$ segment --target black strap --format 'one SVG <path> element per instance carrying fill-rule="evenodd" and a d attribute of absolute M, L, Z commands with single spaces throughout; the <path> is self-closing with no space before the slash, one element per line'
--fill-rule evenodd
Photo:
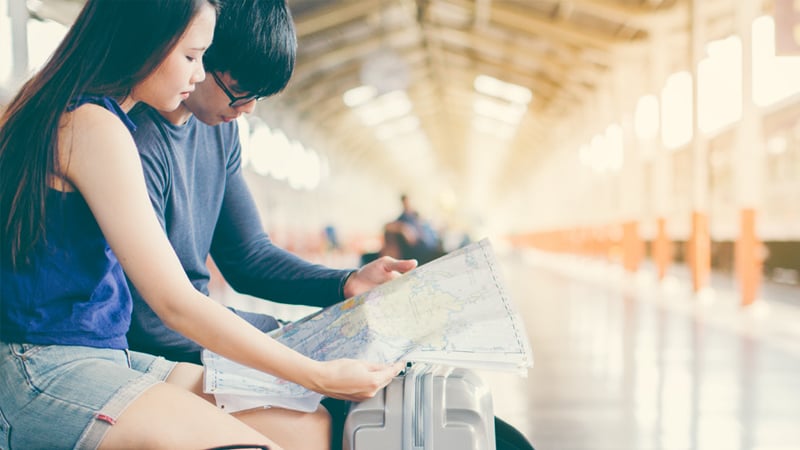
<path fill-rule="evenodd" d="M 231 444 L 233 445 L 228 445 L 209 448 L 208 450 L 222 450 L 245 449 L 252 449 L 265 450 L 269 450 L 269 447 L 265 445 L 259 445 L 237 444 Z"/>
<path fill-rule="evenodd" d="M 495 416 L 495 425 L 496 447 L 497 450 L 534 450 L 533 446 L 523 434 L 512 425 Z"/>

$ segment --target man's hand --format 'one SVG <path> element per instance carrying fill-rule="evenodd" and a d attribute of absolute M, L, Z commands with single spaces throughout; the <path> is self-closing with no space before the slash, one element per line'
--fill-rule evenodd
<path fill-rule="evenodd" d="M 348 279 L 344 287 L 344 294 L 345 298 L 349 298 L 367 291 L 379 285 L 396 278 L 405 273 L 417 267 L 417 261 L 413 259 L 399 260 L 389 256 L 383 256 L 371 262 L 352 274 Z"/>

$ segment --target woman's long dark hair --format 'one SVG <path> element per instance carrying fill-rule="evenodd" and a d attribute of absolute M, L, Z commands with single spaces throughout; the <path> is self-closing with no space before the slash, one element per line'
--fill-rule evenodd
<path fill-rule="evenodd" d="M 217 8 L 219 0 L 88 0 L 72 27 L 43 68 L 24 84 L 3 115 L 0 123 L 0 256 L 14 267 L 27 261 L 30 251 L 39 240 L 44 238 L 45 208 L 49 176 L 61 173 L 57 149 L 59 122 L 70 101 L 80 94 L 106 95 L 121 101 L 129 95 L 133 87 L 145 79 L 171 51 L 201 7 L 207 3 Z"/>

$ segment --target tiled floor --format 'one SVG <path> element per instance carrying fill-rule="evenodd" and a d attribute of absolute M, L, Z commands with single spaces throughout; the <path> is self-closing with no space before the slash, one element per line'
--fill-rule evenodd
<path fill-rule="evenodd" d="M 731 278 L 714 274 L 711 288 L 698 295 L 691 292 L 686 270 L 676 266 L 668 280 L 658 283 L 647 269 L 633 277 L 617 267 L 595 261 L 527 252 L 498 253 L 510 293 L 525 321 L 536 363 L 527 378 L 501 373 L 481 373 L 492 388 L 496 414 L 521 429 L 539 450 L 615 450 L 619 449 L 720 450 L 800 450 L 800 287 L 766 286 L 762 303 L 743 309 L 739 306 Z M 254 311 L 270 311 L 284 318 L 299 318 L 314 309 L 282 306 L 235 296 L 227 299 Z M 350 266 L 350 260 L 322 261 L 333 266 Z"/>
<path fill-rule="evenodd" d="M 645 271 L 637 276 L 627 275 L 615 267 L 592 261 L 531 253 L 517 253 L 500 257 L 511 294 L 524 318 L 536 361 L 527 378 L 495 373 L 483 373 L 493 390 L 496 413 L 521 429 L 539 449 L 800 449 L 800 289 L 763 289 L 767 292 L 779 291 L 785 297 L 770 299 L 746 309 L 740 308 L 729 278 L 715 275 L 712 288 L 696 296 L 681 278 L 681 269 L 674 269 L 678 276 L 660 284 Z"/>

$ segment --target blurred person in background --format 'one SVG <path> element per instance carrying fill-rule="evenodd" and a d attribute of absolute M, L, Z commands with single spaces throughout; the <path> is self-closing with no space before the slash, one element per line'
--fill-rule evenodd
<path fill-rule="evenodd" d="M 384 244 L 379 255 L 400 258 L 416 259 L 421 265 L 444 254 L 440 237 L 429 222 L 421 218 L 419 212 L 413 208 L 407 193 L 400 196 L 402 207 L 401 214 L 393 221 L 386 224 L 384 228 Z"/>

